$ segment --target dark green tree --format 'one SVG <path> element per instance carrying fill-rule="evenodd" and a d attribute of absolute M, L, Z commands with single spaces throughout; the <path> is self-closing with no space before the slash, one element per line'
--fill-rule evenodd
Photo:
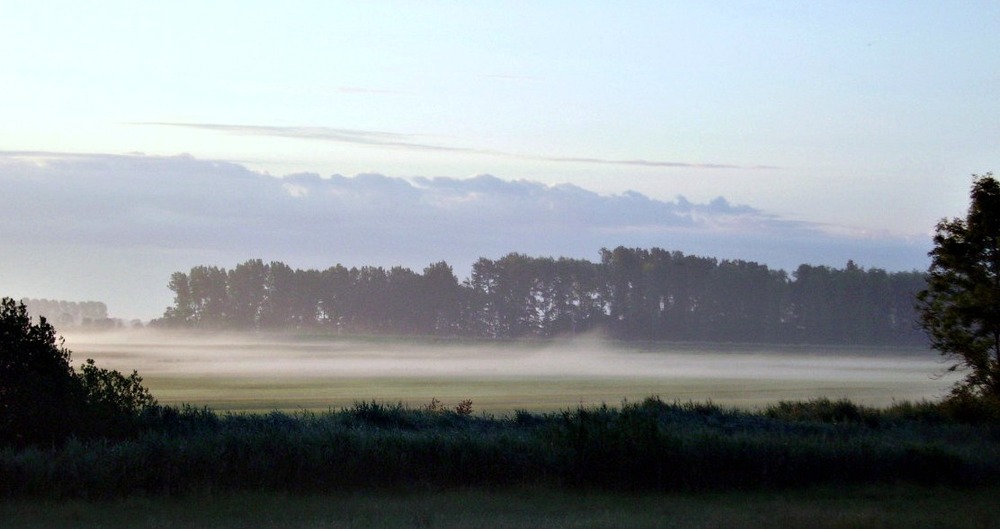
<path fill-rule="evenodd" d="M 156 400 L 142 384 L 142 379 L 135 370 L 128 377 L 117 371 L 97 367 L 93 359 L 87 359 L 76 376 L 82 386 L 83 400 L 86 405 L 86 423 L 80 433 L 85 435 L 108 436 L 126 435 L 143 413 L 157 405 Z"/>
<path fill-rule="evenodd" d="M 42 317 L 36 325 L 32 322 L 25 305 L 4 297 L 0 304 L 0 445 L 22 445 L 56 441 L 66 437 L 79 422 L 82 391 L 70 362 L 70 351 L 63 347 L 61 339 L 56 337 L 55 329 Z"/>
<path fill-rule="evenodd" d="M 926 288 L 917 295 L 921 325 L 927 332 L 934 348 L 953 362 L 950 369 L 964 371 L 967 376 L 952 389 L 955 397 L 972 397 L 1000 405 L 1000 185 L 990 172 L 983 176 L 975 175 L 970 195 L 971 202 L 966 218 L 943 219 L 937 226 Z"/>
<path fill-rule="evenodd" d="M 126 434 L 135 426 L 141 413 L 157 404 L 134 371 L 128 378 L 116 371 L 99 368 L 89 359 L 79 374 L 72 368 L 70 352 L 44 317 L 33 323 L 24 304 L 5 297 L 0 302 L 0 446 L 19 446 L 59 442 L 70 436 L 117 436 Z"/>

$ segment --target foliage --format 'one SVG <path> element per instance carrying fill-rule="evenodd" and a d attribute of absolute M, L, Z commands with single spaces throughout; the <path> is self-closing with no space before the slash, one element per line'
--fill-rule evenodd
<path fill-rule="evenodd" d="M 24 304 L 19 304 L 9 297 L 0 300 L 0 445 L 49 442 L 66 437 L 79 422 L 81 391 L 70 362 L 71 354 L 56 336 L 55 329 L 42 317 L 37 324 L 33 324 Z"/>
<path fill-rule="evenodd" d="M 990 172 L 974 179 L 970 195 L 970 205 L 966 218 L 943 219 L 937 227 L 926 289 L 920 292 L 918 298 L 922 325 L 930 337 L 934 347 L 953 362 L 950 369 L 965 371 L 966 377 L 955 387 L 953 395 L 960 400 L 981 399 L 1000 409 L 1000 185 Z"/>
<path fill-rule="evenodd" d="M 10 297 L 0 300 L 0 446 L 9 445 L 19 446 L 61 442 L 73 435 L 82 437 L 121 436 L 134 431 L 142 414 L 156 407 L 156 401 L 142 384 L 142 380 L 135 371 L 127 377 L 116 371 L 99 368 L 89 358 L 78 374 L 71 365 L 71 353 L 44 317 L 34 324 L 23 303 L 16 303 Z"/>
<path fill-rule="evenodd" d="M 115 370 L 110 370 L 97 367 L 93 359 L 86 359 L 78 375 L 91 420 L 98 425 L 98 433 L 108 434 L 125 431 L 148 410 L 156 406 L 156 400 L 142 384 L 142 379 L 135 370 L 128 377 Z"/>
<path fill-rule="evenodd" d="M 455 408 L 455 413 L 462 416 L 467 416 L 471 415 L 473 411 L 472 402 L 470 399 L 466 399 L 459 402 L 459 403 Z"/>

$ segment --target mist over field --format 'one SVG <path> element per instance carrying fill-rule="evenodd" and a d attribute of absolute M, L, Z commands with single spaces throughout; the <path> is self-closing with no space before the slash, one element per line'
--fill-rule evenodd
<path fill-rule="evenodd" d="M 935 376 L 945 370 L 935 352 L 917 348 L 878 349 L 874 348 L 671 345 L 627 346 L 594 336 L 550 342 L 406 342 L 378 339 L 308 338 L 261 334 L 257 335 L 159 332 L 148 330 L 139 332 L 69 334 L 65 339 L 77 362 L 93 357 L 101 365 L 125 371 L 138 370 L 156 397 L 165 404 L 191 403 L 226 410 L 297 409 L 326 409 L 349 405 L 358 400 L 399 401 L 418 407 L 437 397 L 449 405 L 471 398 L 477 410 L 564 409 L 580 405 L 619 404 L 623 399 L 638 400 L 655 394 L 667 401 L 707 401 L 749 407 L 785 400 L 820 397 L 847 398 L 870 405 L 887 405 L 900 400 L 937 400 L 954 380 Z"/>

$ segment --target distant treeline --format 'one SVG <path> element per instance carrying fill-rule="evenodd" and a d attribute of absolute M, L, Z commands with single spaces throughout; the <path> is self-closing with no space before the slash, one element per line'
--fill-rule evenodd
<path fill-rule="evenodd" d="M 601 262 L 566 258 L 534 257 L 513 253 L 496 260 L 481 258 L 473 264 L 471 277 L 460 282 L 447 262 L 432 263 L 419 274 L 405 267 L 345 267 L 339 264 L 325 270 L 293 269 L 281 262 L 247 261 L 230 270 L 213 266 L 196 266 L 187 273 L 175 272 L 168 283 L 176 298 L 156 325 L 208 329 L 264 329 L 313 328 L 349 333 L 461 336 L 495 338 L 547 337 L 601 330 L 618 339 L 786 343 L 818 343 L 907 345 L 927 343 L 924 334 L 916 325 L 915 294 L 925 286 L 924 273 L 864 269 L 849 261 L 844 269 L 802 265 L 791 275 L 754 262 L 698 257 L 662 249 L 615 248 L 601 250 Z"/>
<path fill-rule="evenodd" d="M 20 300 L 26 307 L 29 314 L 34 317 L 44 317 L 57 328 L 81 326 L 102 328 L 119 326 L 120 322 L 109 318 L 106 304 L 102 302 L 92 301 L 77 302 L 61 300 L 37 299 L 24 298 Z"/>

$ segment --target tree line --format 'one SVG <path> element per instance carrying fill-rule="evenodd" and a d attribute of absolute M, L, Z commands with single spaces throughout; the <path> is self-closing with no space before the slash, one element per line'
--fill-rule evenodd
<path fill-rule="evenodd" d="M 600 262 L 572 258 L 533 257 L 513 252 L 498 259 L 481 258 L 473 264 L 470 277 L 460 282 L 447 262 L 432 263 L 419 273 L 404 267 L 347 267 L 338 264 L 324 270 L 294 269 L 283 263 L 251 259 L 229 270 L 215 266 L 195 266 L 188 272 L 174 272 L 168 284 L 175 301 L 153 325 L 208 329 L 313 329 L 337 332 L 480 337 L 498 339 L 557 336 L 600 330 L 618 339 L 786 343 L 821 343 L 905 345 L 926 343 L 914 306 L 915 295 L 926 285 L 924 273 L 865 269 L 849 261 L 843 269 L 803 264 L 791 274 L 753 262 L 700 257 L 667 250 L 618 247 L 600 250 Z"/>
<path fill-rule="evenodd" d="M 60 300 L 22 298 L 20 302 L 26 305 L 28 313 L 35 317 L 43 316 L 52 323 L 60 327 L 93 326 L 103 327 L 114 326 L 114 321 L 109 318 L 106 304 L 98 301 L 87 301 L 79 302 Z"/>

